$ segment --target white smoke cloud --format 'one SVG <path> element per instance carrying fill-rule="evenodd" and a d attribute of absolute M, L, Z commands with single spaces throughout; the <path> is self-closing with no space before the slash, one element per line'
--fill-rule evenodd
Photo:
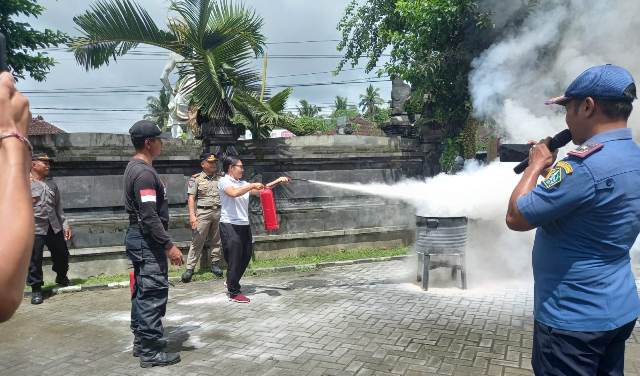
<path fill-rule="evenodd" d="M 466 265 L 469 277 L 469 285 L 473 288 L 485 287 L 497 283 L 504 286 L 503 280 L 528 282 L 532 279 L 531 254 L 535 231 L 521 232 L 511 231 L 506 228 L 504 217 L 506 210 L 506 202 L 494 220 L 473 220 L 469 222 L 468 241 L 466 255 Z"/>
<path fill-rule="evenodd" d="M 505 214 L 508 199 L 519 178 L 512 170 L 514 164 L 494 162 L 482 168 L 475 163 L 468 163 L 464 171 L 456 175 L 441 174 L 423 181 L 419 180 L 405 180 L 392 185 L 382 184 L 345 184 L 313 181 L 318 184 L 365 193 L 391 199 L 403 201 L 413 206 L 416 210 L 417 215 L 436 217 L 456 217 L 465 216 L 471 219 L 486 220 L 493 220 Z"/>
<path fill-rule="evenodd" d="M 331 187 L 349 190 L 405 202 L 413 206 L 417 215 L 432 217 L 468 217 L 470 221 L 466 263 L 470 287 L 474 288 L 485 287 L 497 281 L 512 279 L 527 280 L 531 274 L 531 248 L 534 232 L 521 233 L 508 230 L 505 224 L 505 216 L 509 196 L 520 178 L 512 170 L 514 164 L 495 162 L 483 167 L 470 160 L 462 172 L 455 175 L 442 174 L 423 180 L 406 180 L 393 184 L 349 184 L 312 181 L 314 183 Z"/>
<path fill-rule="evenodd" d="M 632 37 L 640 27 L 640 1 L 626 0 L 612 2 L 596 0 L 541 0 L 521 26 L 507 37 L 492 46 L 473 62 L 474 69 L 470 77 L 470 85 L 476 116 L 493 119 L 504 132 L 509 142 L 523 142 L 529 139 L 539 139 L 557 132 L 566 127 L 563 116 L 543 104 L 544 99 L 562 94 L 570 82 L 579 74 L 590 66 L 611 63 L 625 67 L 636 77 L 640 77 L 640 60 L 636 58 L 640 48 L 640 39 Z M 640 136 L 640 126 L 637 114 L 632 116 L 630 123 L 636 136 Z"/>

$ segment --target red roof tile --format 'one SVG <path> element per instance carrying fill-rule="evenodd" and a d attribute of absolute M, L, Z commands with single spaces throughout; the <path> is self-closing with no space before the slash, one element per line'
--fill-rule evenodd
<path fill-rule="evenodd" d="M 59 128 L 51 124 L 44 120 L 43 116 L 37 116 L 32 118 L 32 121 L 29 128 L 28 135 L 30 136 L 52 134 L 56 134 L 67 133 Z"/>

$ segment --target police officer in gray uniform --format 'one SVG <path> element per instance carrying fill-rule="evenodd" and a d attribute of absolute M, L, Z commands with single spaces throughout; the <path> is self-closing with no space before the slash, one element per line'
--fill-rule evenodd
<path fill-rule="evenodd" d="M 134 124 L 129 131 L 136 153 L 126 167 L 124 178 L 125 208 L 129 216 L 129 226 L 125 238 L 126 253 L 134 268 L 135 285 L 131 300 L 131 328 L 134 334 L 133 356 L 140 357 L 140 367 L 165 366 L 180 362 L 179 354 L 165 352 L 166 340 L 162 339 L 164 333 L 161 319 L 165 315 L 168 296 L 168 257 L 173 265 L 182 265 L 183 261 L 181 251 L 173 244 L 167 231 L 169 219 L 168 204 L 166 187 L 152 165 L 153 160 L 159 156 L 162 150 L 161 131 L 153 122 L 142 120 Z"/>
<path fill-rule="evenodd" d="M 220 209 L 220 200 L 218 188 L 218 176 L 216 172 L 216 158 L 214 154 L 208 153 L 203 153 L 200 158 L 202 171 L 192 176 L 188 182 L 188 206 L 190 222 L 192 233 L 192 240 L 187 259 L 187 268 L 181 278 L 184 283 L 190 282 L 194 271 L 203 250 L 203 245 L 207 249 L 211 249 L 211 272 L 220 278 L 224 274 L 220 266 L 221 261 L 221 249 L 219 229 Z"/>
<path fill-rule="evenodd" d="M 31 186 L 31 191 L 33 202 L 35 229 L 35 236 L 28 274 L 27 283 L 32 289 L 31 304 L 40 304 L 44 301 L 41 289 L 43 282 L 43 272 L 42 267 L 44 246 L 46 245 L 51 254 L 52 268 L 56 273 L 56 284 L 63 286 L 68 286 L 70 282 L 67 276 L 69 265 L 69 253 L 66 241 L 72 238 L 71 230 L 62 208 L 60 192 L 55 182 L 48 178 L 50 167 L 53 160 L 44 153 L 32 155 Z"/>
<path fill-rule="evenodd" d="M 631 267 L 629 251 L 640 231 L 640 149 L 633 140 L 627 123 L 636 94 L 635 82 L 629 72 L 616 65 L 601 65 L 589 69 L 576 78 L 563 95 L 546 102 L 565 106 L 567 125 L 578 148 L 568 153 L 567 157 L 553 165 L 554 157 L 544 141 L 533 146 L 529 154 L 529 164 L 511 197 L 506 220 L 510 229 L 524 232 L 537 227 L 533 251 L 534 297 L 534 323 L 532 364 L 535 375 L 623 375 L 625 342 L 631 334 L 640 311 L 640 301 Z M 544 179 L 537 185 L 537 179 L 542 173 Z"/>

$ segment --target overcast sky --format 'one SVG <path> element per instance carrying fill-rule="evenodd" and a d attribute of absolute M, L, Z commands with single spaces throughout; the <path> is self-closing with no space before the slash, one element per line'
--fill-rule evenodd
<path fill-rule="evenodd" d="M 156 95 L 161 86 L 159 78 L 166 61 L 163 56 L 125 56 L 109 66 L 87 72 L 76 63 L 71 53 L 56 50 L 47 52 L 59 62 L 52 69 L 45 82 L 40 83 L 30 79 L 19 82 L 19 89 L 28 93 L 34 115 L 41 115 L 48 121 L 68 132 L 126 132 L 133 122 L 141 119 L 144 114 L 147 95 Z M 270 56 L 268 71 L 268 85 L 273 86 L 346 81 L 371 77 L 376 80 L 375 73 L 365 74 L 364 69 L 348 70 L 334 77 L 330 73 L 306 74 L 333 71 L 339 59 L 333 58 L 295 59 L 275 57 L 282 54 L 339 55 L 336 47 L 339 36 L 336 26 L 343 13 L 348 0 L 326 0 L 320 1 L 298 0 L 244 0 L 245 4 L 253 8 L 264 20 L 264 31 L 268 44 L 267 51 Z M 62 30 L 72 35 L 76 34 L 73 16 L 83 13 L 93 1 L 83 0 L 38 0 L 47 9 L 40 18 L 27 20 L 37 29 L 49 28 Z M 299 99 L 305 99 L 324 108 L 328 113 L 336 95 L 346 96 L 351 104 L 356 104 L 369 83 L 297 87 L 287 107 L 294 108 Z M 163 28 L 168 12 L 168 0 L 137 0 Z M 380 94 L 387 102 L 390 98 L 391 83 L 387 81 L 372 84 L 380 89 Z M 150 92 L 142 93 L 108 93 L 123 88 Z M 277 42 L 296 42 L 300 41 L 324 41 L 316 43 L 281 44 Z M 137 50 L 143 52 L 163 51 L 144 46 Z M 274 77 L 285 75 L 299 75 L 292 77 Z M 61 89 L 59 93 L 50 92 Z"/>

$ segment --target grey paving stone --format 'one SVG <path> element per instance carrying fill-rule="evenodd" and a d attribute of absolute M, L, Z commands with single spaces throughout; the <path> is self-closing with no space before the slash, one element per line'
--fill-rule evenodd
<path fill-rule="evenodd" d="M 164 322 L 171 349 L 181 351 L 182 362 L 172 367 L 143 370 L 131 355 L 132 336 L 128 328 L 130 303 L 127 288 L 55 295 L 40 306 L 31 306 L 26 300 L 11 322 L 0 325 L 0 375 L 82 375 L 219 375 L 500 375 L 532 375 L 530 360 L 533 322 L 531 287 L 515 286 L 489 290 L 473 289 L 465 291 L 448 288 L 434 288 L 427 292 L 421 290 L 414 281 L 416 271 L 403 260 L 377 263 L 339 266 L 308 272 L 295 272 L 243 278 L 243 289 L 253 300 L 248 306 L 227 302 L 221 281 L 196 282 L 171 288 L 169 304 Z M 640 375 L 640 328 L 636 328 L 627 346 L 626 375 Z"/>

